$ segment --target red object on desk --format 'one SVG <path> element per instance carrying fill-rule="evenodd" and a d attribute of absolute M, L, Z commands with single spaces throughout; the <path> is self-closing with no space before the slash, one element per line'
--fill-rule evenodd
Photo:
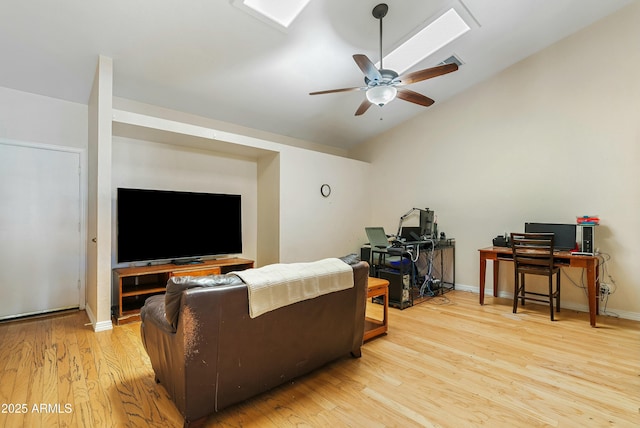
<path fill-rule="evenodd" d="M 599 223 L 599 218 L 595 216 L 583 216 L 581 217 L 577 217 L 577 224 L 592 225 L 598 225 Z"/>

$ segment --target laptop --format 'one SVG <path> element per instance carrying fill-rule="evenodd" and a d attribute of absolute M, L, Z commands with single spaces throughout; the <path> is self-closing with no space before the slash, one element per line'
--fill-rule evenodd
<path fill-rule="evenodd" d="M 365 230 L 371 247 L 379 249 L 387 249 L 391 247 L 391 245 L 388 240 L 387 236 L 383 227 L 366 227 Z"/>
<path fill-rule="evenodd" d="M 402 256 L 405 252 L 403 248 L 394 248 L 388 239 L 383 227 L 364 227 L 372 250 L 376 249 L 378 254 L 383 253 L 389 255 L 384 258 L 384 265 L 392 268 L 399 269 L 401 264 L 405 266 L 409 265 L 411 263 L 410 259 L 406 258 Z"/>

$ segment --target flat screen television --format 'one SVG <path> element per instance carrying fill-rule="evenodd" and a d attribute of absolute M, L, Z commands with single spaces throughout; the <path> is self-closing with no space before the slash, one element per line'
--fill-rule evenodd
<path fill-rule="evenodd" d="M 565 251 L 573 250 L 576 246 L 576 224 L 538 223 L 525 223 L 525 233 L 554 233 L 554 249 Z"/>
<path fill-rule="evenodd" d="M 206 256 L 237 254 L 242 253 L 241 195 L 205 193 L 125 188 L 117 188 L 117 262 L 126 262 L 165 260 L 184 261 L 189 258 L 196 259 Z"/>

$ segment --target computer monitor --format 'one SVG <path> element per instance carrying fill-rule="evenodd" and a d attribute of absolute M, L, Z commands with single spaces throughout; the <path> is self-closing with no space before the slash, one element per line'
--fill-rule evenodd
<path fill-rule="evenodd" d="M 525 225 L 525 233 L 554 233 L 554 248 L 557 250 L 569 251 L 575 249 L 576 245 L 576 224 L 537 223 L 533 223 L 527 222 Z"/>
<path fill-rule="evenodd" d="M 424 238 L 432 238 L 434 231 L 434 212 L 428 209 L 422 210 L 421 208 L 420 213 L 420 220 L 419 218 L 420 226 L 420 236 Z"/>

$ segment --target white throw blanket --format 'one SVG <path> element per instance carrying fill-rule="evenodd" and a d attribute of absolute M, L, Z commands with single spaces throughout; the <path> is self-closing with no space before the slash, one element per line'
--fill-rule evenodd
<path fill-rule="evenodd" d="M 313 262 L 305 263 L 274 264 L 259 268 L 232 272 L 232 274 L 239 276 L 246 284 L 248 288 L 249 309 L 250 317 L 254 318 L 260 315 L 278 308 L 325 294 L 346 289 L 353 287 L 353 271 L 351 266 L 336 258 L 329 258 Z"/>

